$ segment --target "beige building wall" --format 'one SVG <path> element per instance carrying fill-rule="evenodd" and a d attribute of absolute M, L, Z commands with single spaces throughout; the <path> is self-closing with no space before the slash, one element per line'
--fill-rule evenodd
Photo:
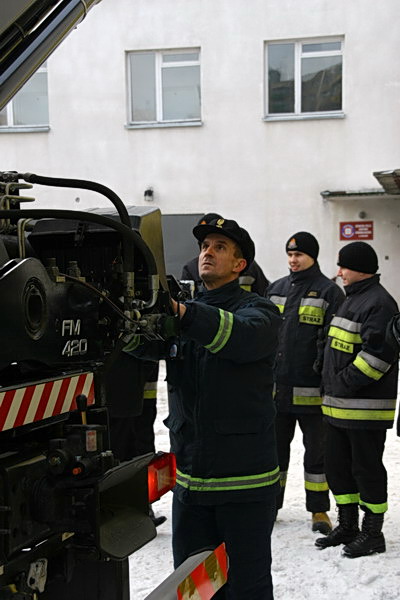
<path fill-rule="evenodd" d="M 271 280 L 287 273 L 284 245 L 289 236 L 300 229 L 313 232 L 321 243 L 321 267 L 328 276 L 334 276 L 339 239 L 339 221 L 374 221 L 374 245 L 379 255 L 383 282 L 400 301 L 400 272 L 397 259 L 400 254 L 400 199 L 364 196 L 322 201 L 321 191 L 363 191 L 379 187 L 372 171 L 400 168 L 400 71 L 397 66 L 400 49 L 397 0 L 217 0 L 103 0 L 48 61 L 50 131 L 38 133 L 0 133 L 0 169 L 95 180 L 113 189 L 128 204 L 145 204 L 144 189 L 154 188 L 154 203 L 165 213 L 197 213 L 215 211 L 236 219 L 249 229 L 256 242 L 257 259 Z M 343 118 L 329 119 L 264 121 L 264 45 L 265 41 L 344 36 Z M 127 129 L 126 51 L 200 47 L 201 53 L 202 125 L 197 127 Z M 65 207 L 82 209 L 106 204 L 106 200 L 84 191 L 36 188 L 37 206 Z"/>

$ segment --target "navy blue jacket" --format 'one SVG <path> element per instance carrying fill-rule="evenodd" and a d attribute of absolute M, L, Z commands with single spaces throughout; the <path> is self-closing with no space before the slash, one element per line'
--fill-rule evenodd
<path fill-rule="evenodd" d="M 277 493 L 279 473 L 274 428 L 275 409 L 272 397 L 273 367 L 280 323 L 279 311 L 270 301 L 254 293 L 243 291 L 236 280 L 214 290 L 200 292 L 195 300 L 186 303 L 186 312 L 181 321 L 183 338 L 180 359 L 167 360 L 167 379 L 171 412 L 165 422 L 170 431 L 171 447 L 177 458 L 177 484 L 175 491 L 183 503 L 216 504 L 235 501 L 257 501 Z"/>
<path fill-rule="evenodd" d="M 324 396 L 322 410 L 328 421 L 338 427 L 364 429 L 384 429 L 392 427 L 395 414 L 398 376 L 398 351 L 386 340 L 386 330 L 389 322 L 398 309 L 396 302 L 379 283 L 379 274 L 345 287 L 346 299 L 337 312 L 331 323 L 324 355 L 323 378 Z"/>
<path fill-rule="evenodd" d="M 322 400 L 320 391 L 321 376 L 314 368 L 314 364 L 318 358 L 322 359 L 325 334 L 332 317 L 345 298 L 341 289 L 321 272 L 317 262 L 308 269 L 297 272 L 293 272 L 270 285 L 267 292 L 268 298 L 277 305 L 282 314 L 283 323 L 280 331 L 279 344 L 275 368 L 276 394 L 275 398 L 279 412 L 308 413 L 321 413 Z"/>

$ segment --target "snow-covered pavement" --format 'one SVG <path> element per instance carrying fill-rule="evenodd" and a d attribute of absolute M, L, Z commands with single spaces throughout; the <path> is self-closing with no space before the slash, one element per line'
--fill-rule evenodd
<path fill-rule="evenodd" d="M 297 431 L 292 447 L 292 455 L 284 506 L 280 513 L 273 532 L 273 573 L 275 600 L 333 600 L 348 597 L 352 600 L 397 600 L 400 596 L 400 440 L 393 429 L 388 431 L 385 455 L 385 461 L 389 479 L 389 510 L 386 516 L 384 527 L 387 549 L 385 554 L 353 559 L 342 557 L 340 547 L 319 550 L 313 546 L 316 535 L 311 530 L 310 517 L 304 507 L 303 470 L 302 462 L 303 456 L 301 437 Z M 169 519 L 157 529 L 157 538 L 130 557 L 130 574 L 131 600 L 142 600 L 173 571 L 171 548 L 171 504 L 172 496 L 171 491 L 153 506 L 156 514 L 165 514 Z M 158 415 L 155 428 L 157 450 L 168 450 L 169 446 L 167 430 L 162 422 L 167 413 L 167 393 L 163 379 L 164 367 L 162 363 L 159 382 Z M 332 521 L 336 520 L 335 508 L 331 498 L 332 507 L 330 514 Z"/>

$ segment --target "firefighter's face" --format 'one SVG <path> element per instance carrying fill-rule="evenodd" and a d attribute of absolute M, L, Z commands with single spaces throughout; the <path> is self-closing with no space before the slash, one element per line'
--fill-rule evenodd
<path fill-rule="evenodd" d="M 202 241 L 199 258 L 199 274 L 207 289 L 213 289 L 221 286 L 237 278 L 239 274 L 246 266 L 246 260 L 240 256 L 240 251 L 234 241 L 223 235 L 214 233 L 209 235 Z"/>
<path fill-rule="evenodd" d="M 290 270 L 294 272 L 297 272 L 305 270 L 311 267 L 315 262 L 313 258 L 307 254 L 301 252 L 295 251 L 287 251 L 288 258 L 288 262 Z"/>
<path fill-rule="evenodd" d="M 343 282 L 343 286 L 347 286 L 357 282 L 373 276 L 373 275 L 361 273 L 344 267 L 339 267 L 337 275 L 341 277 Z"/>

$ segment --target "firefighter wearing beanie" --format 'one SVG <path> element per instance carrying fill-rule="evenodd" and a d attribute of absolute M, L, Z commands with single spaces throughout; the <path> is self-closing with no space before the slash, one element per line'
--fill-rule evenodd
<path fill-rule="evenodd" d="M 338 259 L 338 275 L 342 278 L 346 296 L 330 325 L 323 361 L 323 412 L 327 421 L 326 466 L 327 481 L 338 505 L 338 525 L 327 537 L 316 539 L 316 545 L 320 548 L 344 544 L 343 554 L 351 558 L 385 552 L 385 540 L 382 531 L 384 515 L 387 509 L 387 474 L 383 462 L 383 454 L 387 429 L 393 426 L 397 394 L 398 368 L 398 349 L 386 340 L 387 325 L 398 309 L 395 301 L 379 282 L 377 255 L 372 247 L 364 242 L 353 242 L 341 248 Z M 364 513 L 360 532 L 359 525 L 359 507 Z"/>
<path fill-rule="evenodd" d="M 307 232 L 298 232 L 290 237 L 285 246 L 290 270 L 290 274 L 274 282 L 268 289 L 268 296 L 280 309 L 283 321 L 280 333 L 280 339 L 275 368 L 275 399 L 278 411 L 276 424 L 279 460 L 281 476 L 281 492 L 277 502 L 278 510 L 282 507 L 289 464 L 291 443 L 297 422 L 302 430 L 305 450 L 304 457 L 304 477 L 306 510 L 312 513 L 312 530 L 328 534 L 332 526 L 327 512 L 330 508 L 329 499 L 329 492 L 324 469 L 324 428 L 321 408 L 322 400 L 320 392 L 321 379 L 320 368 L 324 334 L 333 315 L 344 298 L 342 290 L 321 272 L 317 261 L 319 250 L 318 242 L 312 234 Z"/>

